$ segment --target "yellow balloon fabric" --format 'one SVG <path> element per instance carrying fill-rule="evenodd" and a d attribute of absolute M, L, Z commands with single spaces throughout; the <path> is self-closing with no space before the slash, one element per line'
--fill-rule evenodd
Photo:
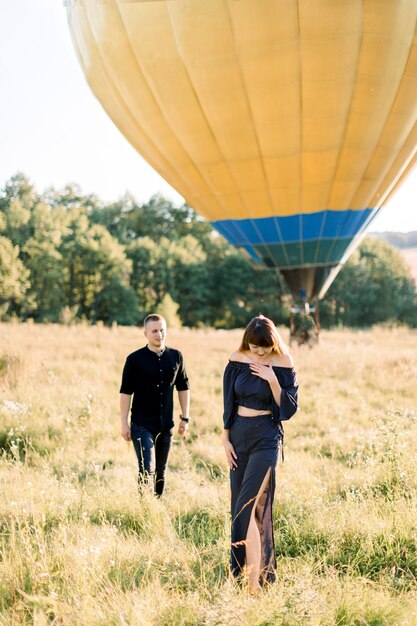
<path fill-rule="evenodd" d="M 200 213 L 226 237 L 260 263 L 283 270 L 294 292 L 302 290 L 308 296 L 323 295 L 340 267 L 358 243 L 368 224 L 415 164 L 417 140 L 417 2 L 411 0 L 76 0 L 67 3 L 68 18 L 74 45 L 91 88 L 117 127 L 145 159 Z"/>

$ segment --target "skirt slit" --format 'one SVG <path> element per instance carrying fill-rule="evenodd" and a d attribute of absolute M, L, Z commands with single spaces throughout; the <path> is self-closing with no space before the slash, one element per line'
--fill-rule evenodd
<path fill-rule="evenodd" d="M 231 440 L 237 454 L 237 469 L 230 472 L 232 525 L 231 534 L 231 568 L 233 576 L 239 576 L 246 568 L 250 577 L 250 570 L 258 572 L 260 585 L 275 581 L 276 560 L 273 533 L 272 510 L 275 488 L 275 473 L 280 440 L 273 436 L 275 432 L 270 421 L 263 421 L 237 417 L 237 427 L 232 426 Z"/>

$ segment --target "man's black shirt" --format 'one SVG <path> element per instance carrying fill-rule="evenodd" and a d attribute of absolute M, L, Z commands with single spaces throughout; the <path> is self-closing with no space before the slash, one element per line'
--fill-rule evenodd
<path fill-rule="evenodd" d="M 179 391 L 190 389 L 181 351 L 166 347 L 160 356 L 146 346 L 128 355 L 123 372 L 120 392 L 129 395 L 133 394 L 133 400 L 131 410 L 131 422 L 143 426 L 154 433 L 170 430 L 174 426 L 173 417 L 173 386 Z"/>

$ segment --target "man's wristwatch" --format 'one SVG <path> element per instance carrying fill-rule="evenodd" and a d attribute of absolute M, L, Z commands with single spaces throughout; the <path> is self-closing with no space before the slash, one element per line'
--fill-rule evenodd
<path fill-rule="evenodd" d="M 190 420 L 189 417 L 185 417 L 182 415 L 180 415 L 180 420 L 186 422 L 187 424 Z"/>

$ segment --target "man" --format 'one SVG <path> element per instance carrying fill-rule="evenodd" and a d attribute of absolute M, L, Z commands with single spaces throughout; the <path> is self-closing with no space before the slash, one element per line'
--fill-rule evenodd
<path fill-rule="evenodd" d="M 166 333 L 166 321 L 161 315 L 151 314 L 144 320 L 144 333 L 148 342 L 146 346 L 134 352 L 127 357 L 123 372 L 120 393 L 121 436 L 127 441 L 133 442 L 139 465 L 139 486 L 149 485 L 157 496 L 161 496 L 164 490 L 165 474 L 174 426 L 173 417 L 173 387 L 177 389 L 181 412 L 178 432 L 182 437 L 186 433 L 189 421 L 189 384 L 181 352 L 165 345 Z M 128 416 L 133 394 L 130 427 L 128 421 Z"/>

